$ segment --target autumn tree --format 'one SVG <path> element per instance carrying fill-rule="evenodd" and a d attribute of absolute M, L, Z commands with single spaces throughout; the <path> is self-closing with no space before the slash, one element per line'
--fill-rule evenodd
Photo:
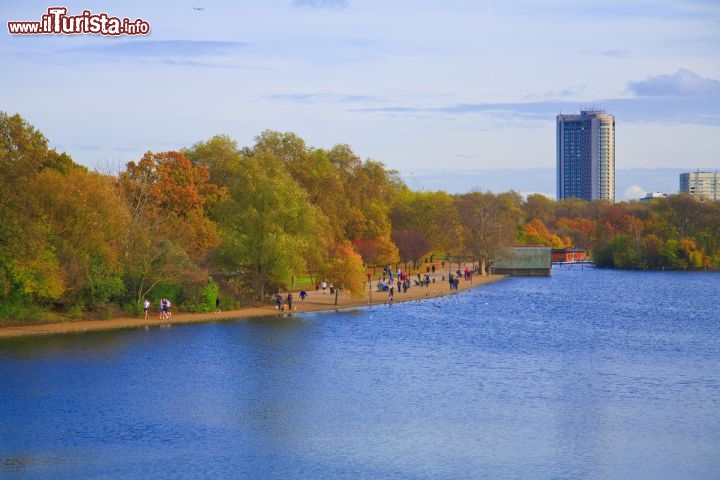
<path fill-rule="evenodd" d="M 596 221 L 591 219 L 582 217 L 571 218 L 561 217 L 554 222 L 551 232 L 552 231 L 561 238 L 570 238 L 570 246 L 578 248 L 589 249 L 593 242 L 593 236 L 596 229 Z"/>
<path fill-rule="evenodd" d="M 5 183 L 4 195 L 0 205 L 3 221 L 0 225 L 0 277 L 0 298 L 10 299 L 10 305 L 20 297 L 26 304 L 47 305 L 59 311 L 72 311 L 79 315 L 84 311 L 104 308 L 109 302 L 121 302 L 125 292 L 120 261 L 122 239 L 129 228 L 129 215 L 111 177 L 91 172 L 73 162 L 68 156 L 48 149 L 46 139 L 18 116 L 11 117 L 1 114 L 0 119 L 1 142 L 0 155 L 0 183 Z"/>
<path fill-rule="evenodd" d="M 127 274 L 128 280 L 138 303 L 159 283 L 180 283 L 190 284 L 207 282 L 207 276 L 202 267 L 208 252 L 218 244 L 219 240 L 216 224 L 208 217 L 209 210 L 226 195 L 226 190 L 210 182 L 209 170 L 203 165 L 195 165 L 181 152 L 173 151 L 160 153 L 147 152 L 140 161 L 128 163 L 125 171 L 120 174 L 119 184 L 134 222 L 133 235 L 128 237 L 125 247 Z"/>
<path fill-rule="evenodd" d="M 531 194 L 527 196 L 523 206 L 523 210 L 525 214 L 525 220 L 529 222 L 535 219 L 541 220 L 544 224 L 551 224 L 555 218 L 555 212 L 557 208 L 557 202 L 541 194 Z"/>
<path fill-rule="evenodd" d="M 517 223 L 514 209 L 508 210 L 507 202 L 491 193 L 476 192 L 456 196 L 458 214 L 463 232 L 463 245 L 467 253 L 479 260 L 482 274 L 487 274 L 487 264 L 494 259 L 499 248 L 513 244 L 517 237 Z"/>
<path fill-rule="evenodd" d="M 326 279 L 346 291 L 348 291 L 353 298 L 361 298 L 365 289 L 365 268 L 362 258 L 348 241 L 344 241 L 330 247 L 330 260 L 324 264 L 320 273 L 322 278 Z"/>
<path fill-rule="evenodd" d="M 453 196 L 443 191 L 433 192 L 414 192 L 407 188 L 403 188 L 398 190 L 390 212 L 390 218 L 393 230 L 393 237 L 400 249 L 402 260 L 416 260 L 432 249 L 441 252 L 447 252 L 457 249 L 461 235 L 461 228 Z M 411 237 L 428 246 L 420 248 L 408 243 Z M 408 232 L 400 234 L 396 236 L 396 232 Z M 417 250 L 425 250 L 418 254 Z M 397 241 L 403 242 L 402 247 Z"/>
<path fill-rule="evenodd" d="M 570 246 L 570 239 L 561 239 L 558 235 L 551 233 L 540 219 L 534 219 L 524 224 L 520 240 L 527 245 L 542 245 L 549 246 L 556 249 L 564 248 Z"/>
<path fill-rule="evenodd" d="M 332 235 L 329 244 L 349 239 L 353 245 L 362 249 L 361 254 L 366 264 L 380 262 L 395 263 L 398 259 L 398 251 L 391 238 L 391 226 L 388 214 L 395 193 L 402 183 L 396 172 L 386 170 L 381 163 L 370 160 L 361 160 L 348 145 L 338 144 L 329 149 L 308 148 L 302 139 L 295 134 L 270 131 L 265 131 L 255 139 L 256 143 L 251 150 L 254 156 L 266 151 L 273 154 L 307 193 L 311 202 L 319 208 L 324 215 Z"/>
<path fill-rule="evenodd" d="M 405 261 L 407 270 L 407 262 L 413 262 L 413 268 L 416 268 L 421 258 L 431 250 L 431 245 L 427 237 L 417 227 L 403 230 L 394 230 L 392 234 L 393 241 L 398 248 L 400 259 Z"/>
<path fill-rule="evenodd" d="M 62 297 L 62 303 L 79 308 L 95 310 L 111 302 L 121 302 L 125 295 L 121 257 L 123 241 L 131 227 L 131 217 L 116 188 L 114 178 L 76 167 L 65 173 L 49 169 L 40 173 L 37 180 L 37 203 L 44 215 L 44 222 L 52 233 L 50 242 L 58 258 L 65 282 L 65 290 Z"/>
<path fill-rule="evenodd" d="M 26 304 L 54 301 L 61 297 L 65 289 L 65 280 L 59 260 L 50 240 L 54 232 L 44 220 L 44 213 L 36 201 L 44 186 L 37 178 L 44 170 L 66 171 L 77 167 L 67 155 L 49 148 L 47 139 L 31 125 L 18 115 L 9 115 L 0 111 L 0 189 L 3 193 L 0 197 L 0 316 L 13 316 Z"/>
<path fill-rule="evenodd" d="M 243 153 L 233 148 L 225 141 L 216 138 L 209 144 L 198 144 L 189 155 L 199 163 L 212 164 L 213 175 L 221 176 L 229 195 L 212 211 L 219 225 L 221 236 L 220 244 L 214 257 L 216 267 L 241 277 L 255 300 L 264 300 L 267 295 L 287 286 L 292 276 L 305 271 L 308 258 L 313 256 L 323 242 L 320 232 L 324 231 L 319 221 L 319 212 L 309 201 L 306 193 L 290 175 L 284 163 L 269 149 Z"/>

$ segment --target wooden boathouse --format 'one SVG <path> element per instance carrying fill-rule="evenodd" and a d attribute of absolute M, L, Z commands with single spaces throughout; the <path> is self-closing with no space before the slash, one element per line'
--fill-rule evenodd
<path fill-rule="evenodd" d="M 516 246 L 514 247 L 505 247 L 498 250 L 497 254 L 492 266 L 492 273 L 500 275 L 523 276 L 550 276 L 552 264 L 551 257 L 551 248 L 544 246 Z"/>

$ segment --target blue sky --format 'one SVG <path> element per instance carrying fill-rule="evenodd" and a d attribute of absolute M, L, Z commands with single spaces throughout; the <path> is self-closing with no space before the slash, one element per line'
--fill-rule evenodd
<path fill-rule="evenodd" d="M 146 36 L 53 35 L 17 36 L 7 34 L 6 21 L 39 20 L 52 4 L 29 0 L 0 4 L 4 32 L 0 36 L 0 110 L 20 114 L 45 134 L 57 149 L 68 152 L 77 162 L 107 171 L 141 156 L 143 152 L 178 149 L 220 133 L 230 135 L 244 147 L 265 129 L 295 132 L 316 148 L 347 142 L 361 158 L 372 158 L 401 173 L 411 187 L 453 191 L 516 189 L 522 193 L 541 192 L 554 197 L 555 114 L 578 112 L 582 106 L 597 106 L 616 116 L 617 199 L 638 197 L 642 191 L 676 191 L 678 169 L 720 169 L 720 4 L 719 0 L 597 1 L 344 0 L 192 1 L 70 1 L 62 3 L 72 16 L 86 11 L 149 21 L 152 32 Z"/>

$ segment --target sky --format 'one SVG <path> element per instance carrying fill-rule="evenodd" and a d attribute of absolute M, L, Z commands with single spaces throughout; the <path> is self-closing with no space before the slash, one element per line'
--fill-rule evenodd
<path fill-rule="evenodd" d="M 500 192 L 510 190 L 555 196 L 555 118 L 558 113 L 578 113 L 582 107 L 599 107 L 616 117 L 616 200 L 639 198 L 646 192 L 676 193 L 679 171 L 720 170 L 720 0 L 573 0 L 519 0 L 497 1 L 443 0 L 91 1 L 42 2 L 31 0 L 0 3 L 0 110 L 22 116 L 49 139 L 51 146 L 90 168 L 112 173 L 149 150 L 157 152 L 185 148 L 218 134 L 230 135 L 241 146 L 252 146 L 256 136 L 266 129 L 296 133 L 311 147 L 324 148 L 347 143 L 361 159 L 373 159 L 398 172 L 411 188 L 456 193 L 478 190 Z M 65 5 L 70 16 L 91 13 L 146 21 L 151 27 L 148 35 L 10 35 L 7 21 L 39 21 L 51 6 Z"/>

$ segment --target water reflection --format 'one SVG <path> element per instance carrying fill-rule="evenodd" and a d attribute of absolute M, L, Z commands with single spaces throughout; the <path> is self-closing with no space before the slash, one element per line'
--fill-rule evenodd
<path fill-rule="evenodd" d="M 720 328 L 711 303 L 720 283 L 720 275 L 646 275 L 623 272 L 562 271 L 541 279 L 511 279 L 458 295 L 421 302 L 204 325 L 7 340 L 0 342 L 0 453 L 2 478 L 208 478 L 712 478 L 720 468 L 716 439 L 720 436 L 720 347 L 717 341 Z M 697 294 L 691 300 L 686 294 L 689 284 Z"/>

